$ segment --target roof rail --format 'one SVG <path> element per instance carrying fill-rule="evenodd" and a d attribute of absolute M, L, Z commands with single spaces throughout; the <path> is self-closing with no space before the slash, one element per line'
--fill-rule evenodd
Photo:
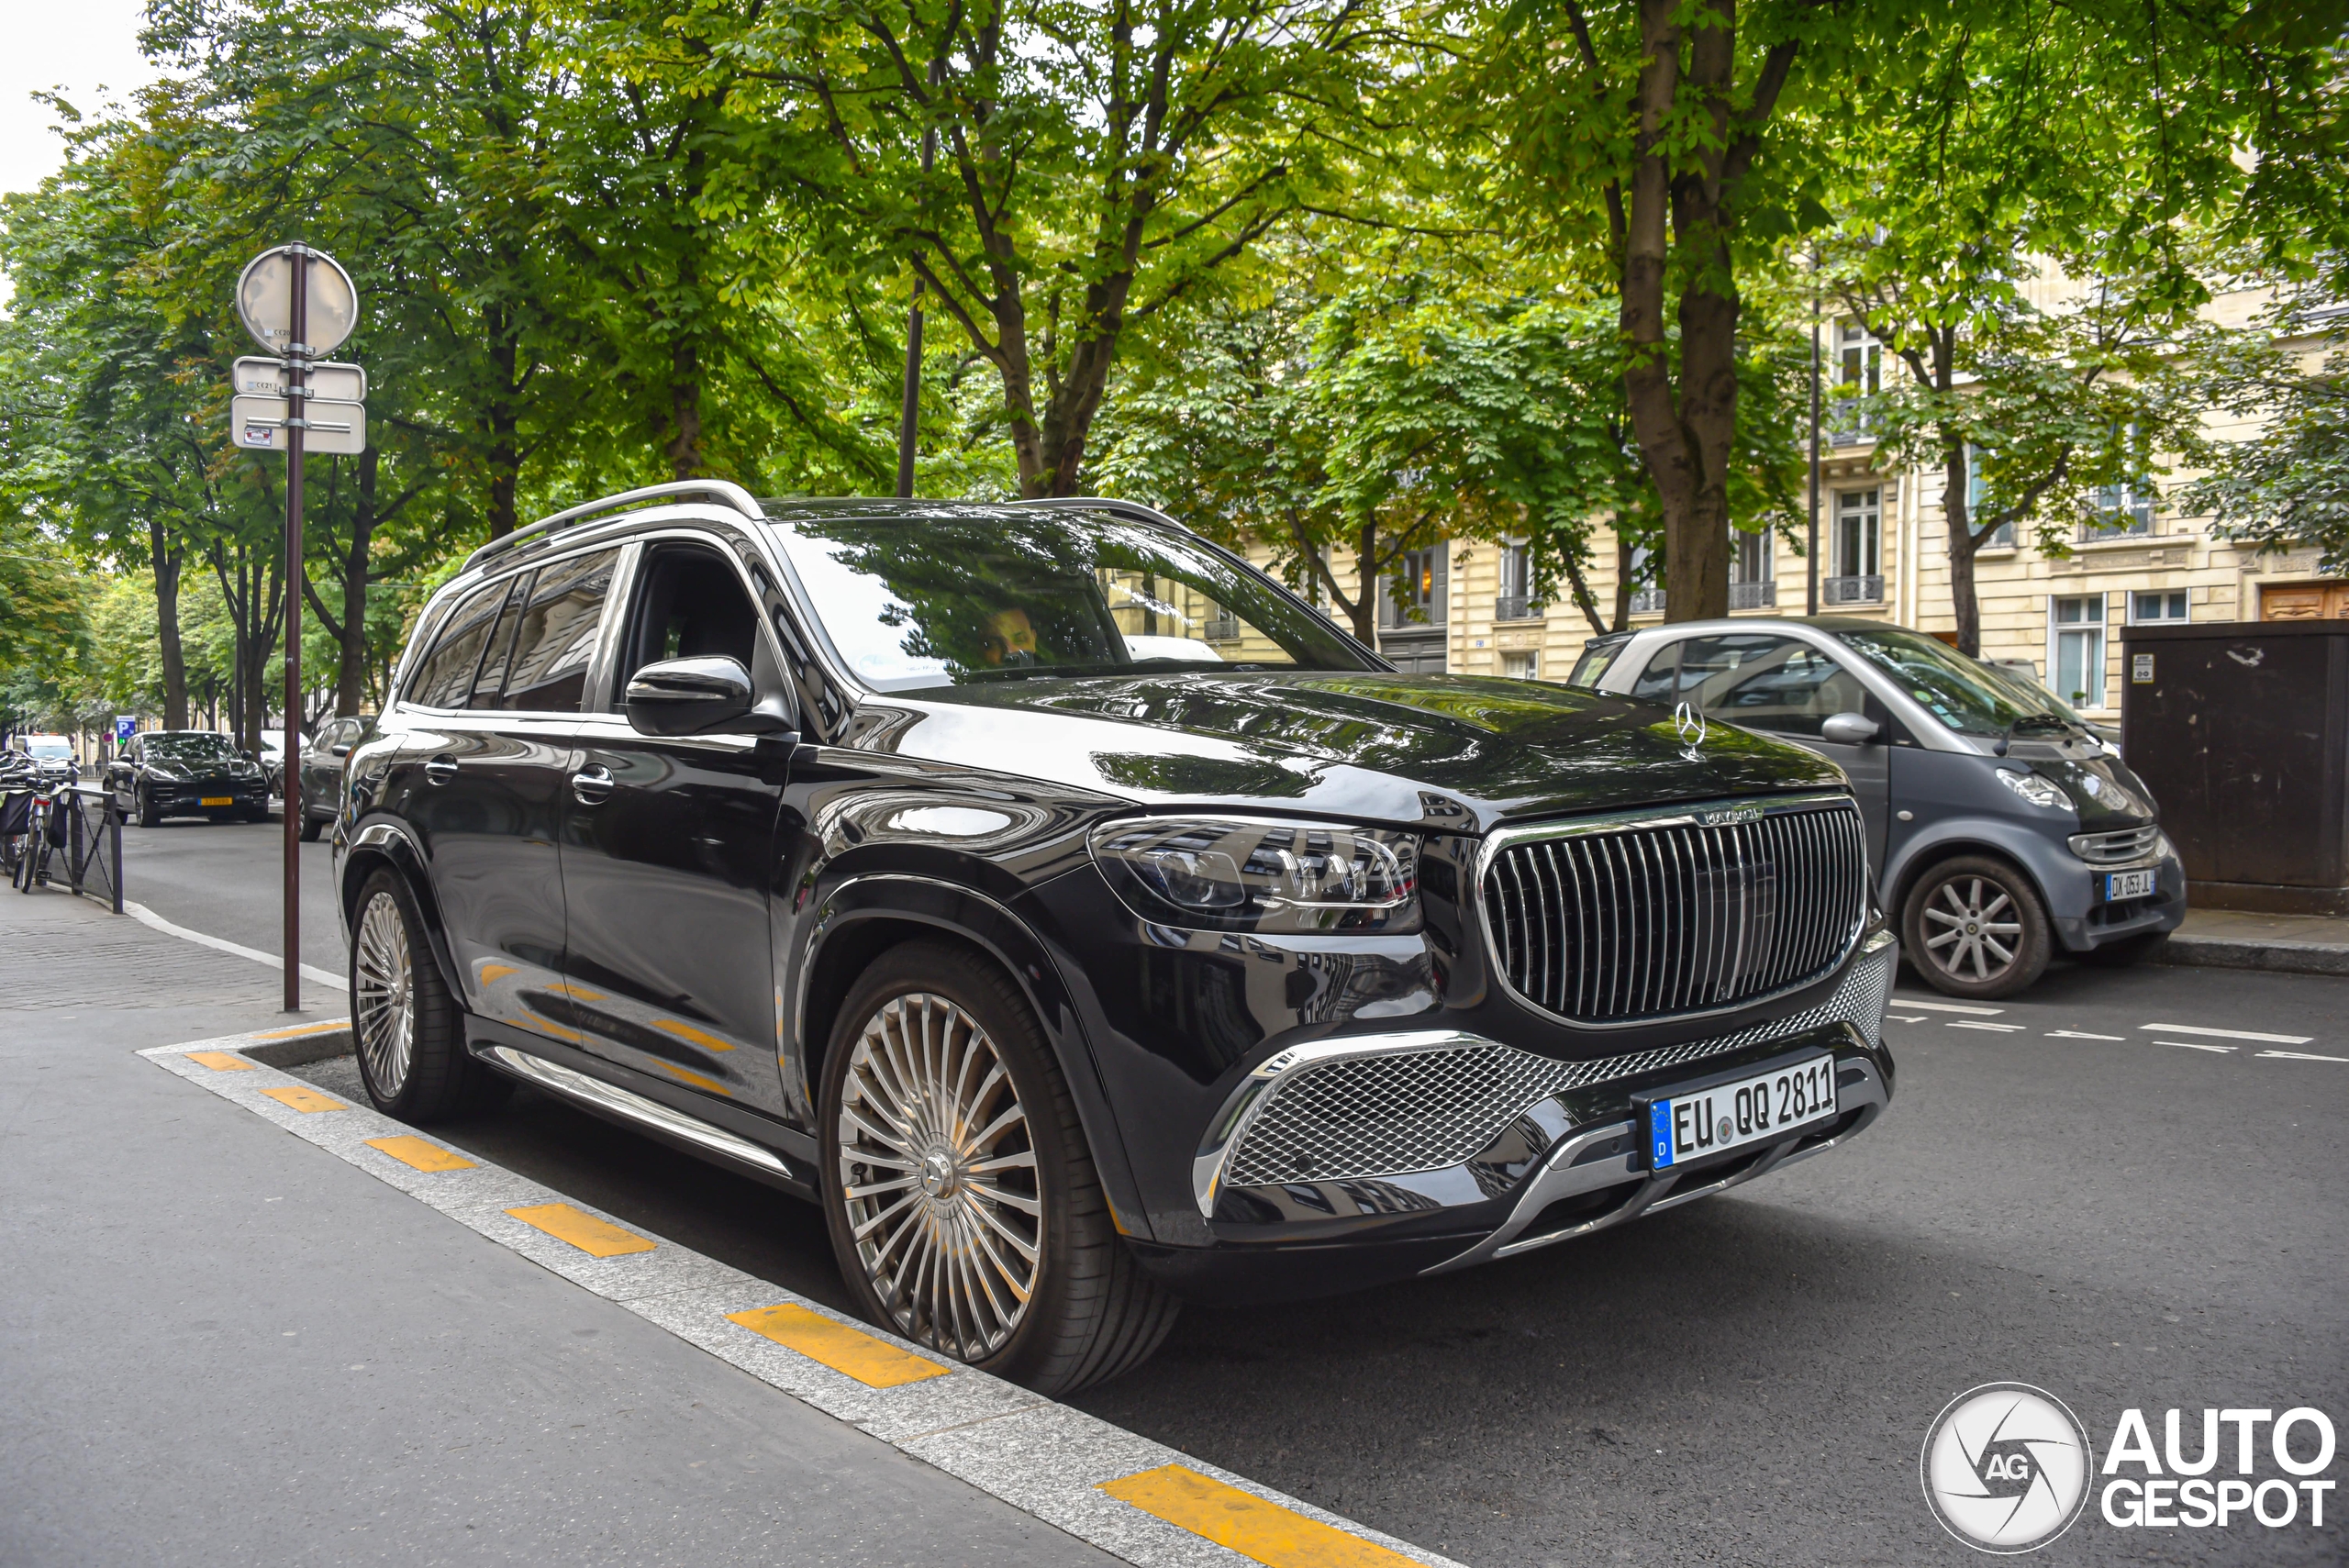
<path fill-rule="evenodd" d="M 465 570 L 601 513 L 628 508 L 645 502 L 696 495 L 712 496 L 751 518 L 763 520 L 765 515 L 752 496 L 741 486 L 720 479 L 670 482 L 629 490 L 562 511 L 515 530 L 505 538 L 490 541 L 469 555 Z"/>
<path fill-rule="evenodd" d="M 1081 508 L 1105 511 L 1136 520 L 1161 524 L 1187 532 L 1196 531 L 1173 517 L 1140 503 L 1113 498 L 1073 496 L 1033 499 L 1011 503 L 1016 506 L 1041 508 Z"/>

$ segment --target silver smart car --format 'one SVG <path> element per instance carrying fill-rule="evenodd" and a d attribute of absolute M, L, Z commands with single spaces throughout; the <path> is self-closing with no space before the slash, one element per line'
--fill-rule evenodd
<path fill-rule="evenodd" d="M 1820 617 L 1802 620 L 1741 618 L 1666 625 L 1593 640 L 1571 674 L 1571 684 L 1653 701 L 1679 712 L 1686 726 L 1730 724 L 1808 746 L 1842 767 L 1859 795 L 1884 907 L 1898 916 L 1905 951 L 1931 985 L 1951 995 L 1989 999 L 2029 986 L 2057 951 L 2082 961 L 2123 965 L 2141 959 L 2182 922 L 2187 904 L 2183 866 L 2158 825 L 2154 801 L 2115 751 L 2051 696 L 1931 637 L 1868 619 Z"/>

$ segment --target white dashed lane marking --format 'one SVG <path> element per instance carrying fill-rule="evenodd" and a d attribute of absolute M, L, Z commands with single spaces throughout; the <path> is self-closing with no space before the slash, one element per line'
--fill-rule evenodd
<path fill-rule="evenodd" d="M 2027 1027 L 2022 1025 L 1995 1023 L 1966 1019 L 1946 1020 L 1945 1027 L 1999 1032 L 2020 1032 Z"/>
<path fill-rule="evenodd" d="M 2138 1025 L 2140 1031 L 2156 1033 L 2176 1033 L 2281 1045 L 2302 1045 L 2310 1043 L 2312 1037 L 2257 1032 L 2169 1023 L 2154 1023 Z"/>
<path fill-rule="evenodd" d="M 2255 1052 L 2256 1057 L 2262 1058 L 2334 1062 L 2349 1062 L 2349 1057 L 2331 1056 L 2277 1050 Z"/>
<path fill-rule="evenodd" d="M 2117 1036 L 2065 1029 L 2045 1031 L 2052 1038 L 2076 1039 L 2114 1042 L 2124 1042 L 2128 1037 Z"/>
<path fill-rule="evenodd" d="M 2155 1040 L 2156 1044 L 2172 1047 L 2217 1053 L 2233 1053 L 2239 1047 L 2199 1042 L 2166 1040 Z"/>
<path fill-rule="evenodd" d="M 1898 1006 L 1935 1012 L 1944 1012 L 1987 1017 L 1998 1016 L 2006 1012 L 2004 1008 L 1927 1001 L 1904 995 L 1896 995 L 1893 999 Z"/>

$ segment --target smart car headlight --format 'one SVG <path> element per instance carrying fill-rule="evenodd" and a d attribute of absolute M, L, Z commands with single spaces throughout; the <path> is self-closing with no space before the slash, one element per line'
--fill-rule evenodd
<path fill-rule="evenodd" d="M 2069 807 L 2074 804 L 2064 790 L 2054 782 L 2034 773 L 2019 773 L 2001 769 L 1996 771 L 1998 778 L 2013 793 L 2027 802 L 2037 806 L 2051 808 Z"/>
<path fill-rule="evenodd" d="M 1145 919 L 1185 927 L 1262 932 L 1411 931 L 1419 923 L 1416 840 L 1406 833 L 1340 825 L 1262 819 L 1189 817 L 1120 820 L 1098 827 L 1090 839 L 1095 860 L 1124 902 Z"/>

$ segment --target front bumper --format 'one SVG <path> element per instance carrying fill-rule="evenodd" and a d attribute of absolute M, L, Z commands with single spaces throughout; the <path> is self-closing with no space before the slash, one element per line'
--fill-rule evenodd
<path fill-rule="evenodd" d="M 168 815 L 192 815 L 224 810 L 263 808 L 269 799 L 264 781 L 254 777 L 225 780 L 178 782 L 150 781 L 145 788 L 149 798 L 158 810 Z M 217 800 L 224 796 L 232 803 L 228 806 L 205 806 L 206 799 Z"/>
<path fill-rule="evenodd" d="M 1567 1240 L 1738 1184 L 1844 1141 L 1880 1117 L 1891 1095 L 1893 1067 L 1882 1043 L 1882 1018 L 1898 952 L 1889 932 L 1876 932 L 1848 966 L 1829 1000 L 1804 1012 L 1710 1039 L 1592 1061 L 1559 1062 L 1471 1034 L 1421 1031 L 1333 1039 L 1277 1051 L 1244 1078 L 1227 1099 L 1193 1161 L 1193 1192 L 1213 1246 L 1141 1250 L 1145 1263 L 1181 1292 L 1206 1299 L 1267 1299 L 1323 1293 L 1415 1273 L 1441 1273 Z M 1666 1085 L 1822 1051 L 1836 1057 L 1839 1115 L 1779 1140 L 1657 1173 L 1648 1169 L 1633 1097 Z"/>

